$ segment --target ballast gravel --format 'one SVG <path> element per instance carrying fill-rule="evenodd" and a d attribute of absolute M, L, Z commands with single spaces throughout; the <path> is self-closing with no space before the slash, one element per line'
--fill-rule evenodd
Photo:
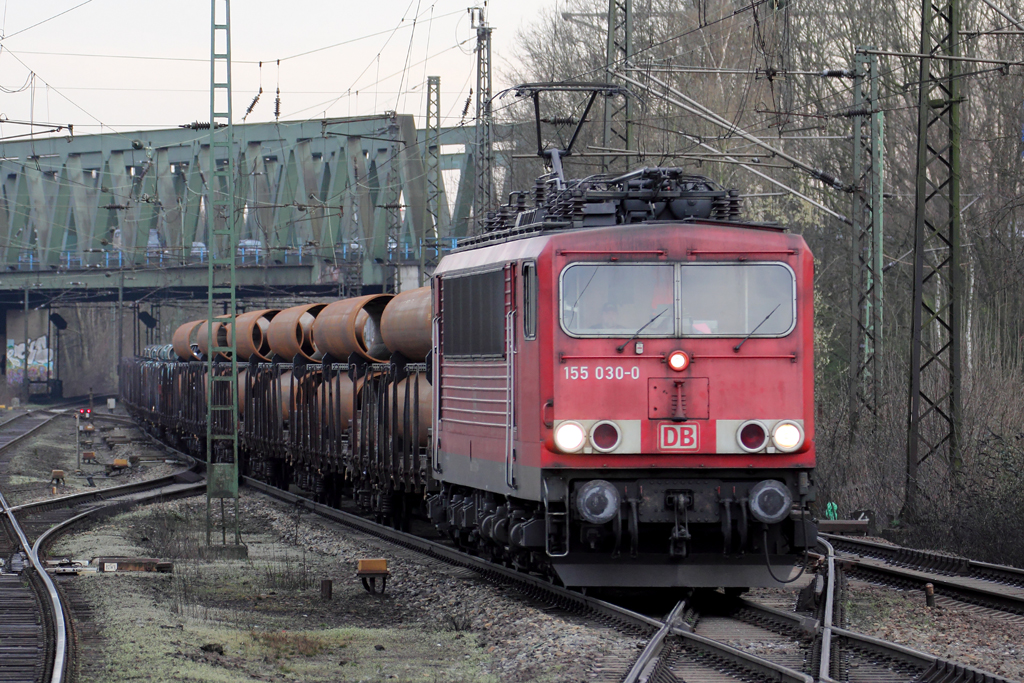
<path fill-rule="evenodd" d="M 850 578 L 844 603 L 845 628 L 1013 680 L 1024 681 L 1024 617 L 957 601 L 943 596 L 936 596 L 936 607 L 928 608 L 924 591 L 900 589 L 876 585 Z M 796 591 L 808 582 L 802 579 L 787 589 L 762 588 L 753 590 L 744 597 L 768 606 L 785 610 L 794 610 L 797 600 Z"/>
<path fill-rule="evenodd" d="M 155 556 L 175 562 L 173 574 L 93 574 L 69 578 L 88 603 L 102 639 L 100 660 L 89 667 L 90 680 L 228 681 L 267 680 L 336 681 L 607 681 L 610 672 L 630 666 L 644 640 L 526 599 L 511 589 L 490 584 L 469 570 L 453 567 L 244 489 L 240 499 L 243 539 L 248 547 L 248 560 L 204 560 L 206 499 L 161 503 L 110 518 L 60 542 L 51 553 L 80 558 L 110 554 Z M 354 575 L 358 558 L 388 558 L 391 575 L 383 598 L 366 593 Z M 321 599 L 320 580 L 333 580 L 332 599 Z"/>
<path fill-rule="evenodd" d="M 929 608 L 923 591 L 888 588 L 851 580 L 848 592 L 847 616 L 850 629 L 1018 681 L 1024 681 L 1024 617 L 968 604 L 937 595 L 935 607 Z"/>
<path fill-rule="evenodd" d="M 472 632 L 481 648 L 490 656 L 483 668 L 503 681 L 567 681 L 586 680 L 592 664 L 599 658 L 633 659 L 644 641 L 569 615 L 551 611 L 546 605 L 530 604 L 514 590 L 484 582 L 472 571 L 451 566 L 318 517 L 295 514 L 295 510 L 267 498 L 249 495 L 244 502 L 244 514 L 260 516 L 268 520 L 283 542 L 298 544 L 309 552 L 333 558 L 354 572 L 357 561 L 371 551 L 388 558 L 391 577 L 385 594 L 399 623 L 405 620 Z"/>

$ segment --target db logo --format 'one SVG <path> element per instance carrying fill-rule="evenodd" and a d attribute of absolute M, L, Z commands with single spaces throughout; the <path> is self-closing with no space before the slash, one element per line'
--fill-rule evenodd
<path fill-rule="evenodd" d="M 671 451 L 696 450 L 699 445 L 699 437 L 698 424 L 694 423 L 678 424 L 662 423 L 659 430 L 659 449 Z"/>

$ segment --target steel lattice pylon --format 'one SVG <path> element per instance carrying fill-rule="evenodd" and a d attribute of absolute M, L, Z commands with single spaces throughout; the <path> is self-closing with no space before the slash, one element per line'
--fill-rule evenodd
<path fill-rule="evenodd" d="M 234 499 L 234 543 L 240 544 L 238 493 L 238 371 L 235 353 L 235 324 L 223 325 L 224 317 L 217 317 L 214 308 L 216 296 L 226 296 L 228 320 L 234 317 L 236 310 L 236 283 L 235 260 L 237 249 L 237 217 L 234 186 L 236 160 L 233 142 L 231 84 L 230 0 L 211 0 L 210 117 L 209 153 L 206 175 L 207 180 L 206 209 L 208 264 L 208 294 L 206 378 L 207 427 L 207 545 L 211 543 L 211 501 L 218 497 L 221 501 L 222 540 L 226 545 L 227 523 L 224 508 L 224 498 Z M 226 370 L 223 363 L 214 364 L 214 360 L 222 357 L 230 359 Z"/>
<path fill-rule="evenodd" d="M 851 260 L 852 276 L 851 296 L 850 385 L 850 433 L 852 438 L 859 426 L 862 414 L 872 421 L 878 413 L 880 372 L 878 365 L 882 347 L 883 193 L 883 115 L 878 106 L 878 79 L 877 56 L 858 52 L 854 61 L 853 144 L 853 172 Z"/>
<path fill-rule="evenodd" d="M 400 288 L 399 266 L 398 262 L 402 244 L 403 224 L 400 184 L 400 149 L 402 144 L 400 128 L 393 118 L 386 134 L 388 139 L 385 144 L 383 137 L 381 143 L 388 146 L 378 148 L 377 171 L 379 185 L 376 208 L 384 210 L 377 214 L 377 220 L 382 222 L 384 240 L 383 263 L 384 268 L 383 285 L 385 292 L 398 293 Z"/>
<path fill-rule="evenodd" d="M 632 0 L 609 0 L 608 13 L 606 56 L 606 82 L 610 84 L 614 82 L 612 74 L 616 70 L 625 68 L 631 64 L 633 56 L 633 17 Z M 617 98 L 606 96 L 604 104 L 604 123 L 602 141 L 602 146 L 605 150 L 621 149 L 633 152 L 635 142 L 632 97 Z M 602 156 L 603 171 L 607 173 L 619 157 L 614 155 Z"/>
<path fill-rule="evenodd" d="M 923 0 L 921 54 L 938 56 L 921 60 L 915 224 L 914 296 L 911 353 L 905 516 L 914 516 L 919 465 L 935 454 L 945 457 L 952 473 L 960 467 L 959 433 L 961 422 L 960 328 L 962 282 L 960 228 L 960 80 L 959 0 L 942 1 L 941 5 L 929 0 Z"/>
<path fill-rule="evenodd" d="M 439 260 L 438 240 L 442 234 L 446 234 L 446 226 L 442 226 L 441 218 L 442 214 L 440 202 L 444 200 L 441 192 L 440 143 L 440 76 L 428 76 L 425 126 L 426 130 L 426 146 L 424 152 L 426 179 L 426 210 L 425 231 L 420 244 L 420 261 L 419 284 L 423 285 L 436 266 Z"/>
<path fill-rule="evenodd" d="M 493 144 L 493 124 L 491 100 L 493 93 L 491 65 L 491 38 L 492 28 L 487 24 L 484 8 L 471 8 L 472 26 L 477 30 L 477 41 L 476 52 L 477 58 L 476 77 L 477 88 L 476 127 L 476 146 L 474 162 L 474 168 L 476 184 L 474 191 L 474 232 L 480 232 L 488 210 L 494 205 L 493 168 L 494 163 Z"/>

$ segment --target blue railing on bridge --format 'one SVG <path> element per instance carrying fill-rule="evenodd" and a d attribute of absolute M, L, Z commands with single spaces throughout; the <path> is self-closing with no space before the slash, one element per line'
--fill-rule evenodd
<path fill-rule="evenodd" d="M 252 267 L 272 265 L 309 265 L 316 256 L 317 249 L 306 247 L 288 248 L 270 257 L 266 248 L 244 247 L 238 249 L 235 266 Z M 86 259 L 76 251 L 60 251 L 58 269 L 72 270 L 92 268 L 118 270 L 129 266 L 121 249 L 91 251 Z M 196 265 L 205 264 L 209 256 L 209 250 L 204 246 L 193 246 L 184 264 L 174 251 L 161 248 L 149 248 L 142 263 L 134 266 L 161 268 L 184 265 Z M 412 244 L 406 243 L 396 247 L 392 245 L 387 251 L 389 263 L 418 261 L 419 254 Z M 24 250 L 19 255 L 17 265 L 11 268 L 20 271 L 50 270 L 53 266 L 47 266 L 38 259 L 35 250 Z M 338 262 L 361 262 L 366 254 L 360 245 L 342 244 L 333 249 Z M 436 242 L 434 247 L 428 247 L 428 251 L 436 251 L 438 256 L 448 253 L 457 247 L 457 238 L 445 238 Z"/>

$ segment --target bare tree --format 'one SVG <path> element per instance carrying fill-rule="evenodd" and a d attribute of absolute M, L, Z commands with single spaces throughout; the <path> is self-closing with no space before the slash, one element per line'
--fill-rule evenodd
<path fill-rule="evenodd" d="M 634 0 L 634 60 L 614 67 L 645 83 L 654 77 L 693 98 L 731 123 L 732 131 L 634 87 L 637 157 L 617 159 L 619 166 L 655 164 L 689 167 L 747 195 L 747 217 L 781 222 L 804 236 L 816 255 L 817 452 L 820 500 L 836 501 L 842 510 L 871 507 L 888 523 L 898 524 L 903 494 L 912 267 L 919 61 L 913 56 L 879 56 L 880 106 L 885 113 L 884 356 L 881 363 L 884 401 L 874 427 L 852 436 L 848 432 L 850 238 L 847 226 L 765 179 L 709 153 L 704 144 L 727 153 L 842 215 L 850 212 L 850 198 L 735 134 L 739 127 L 846 183 L 851 181 L 851 80 L 823 77 L 820 71 L 851 69 L 856 48 L 870 45 L 887 52 L 914 54 L 920 49 L 920 4 L 915 0 L 744 0 L 720 4 Z M 1021 114 L 1024 89 L 1021 66 L 964 64 L 962 187 L 964 236 L 965 406 L 963 474 L 954 481 L 939 463 L 925 463 L 920 471 L 926 517 L 905 537 L 912 542 L 936 533 L 948 548 L 997 560 L 1024 563 L 1024 551 L 1004 539 L 1021 536 L 1024 500 L 1018 493 L 1024 480 L 1024 408 L 1017 397 L 1024 379 L 1024 201 Z M 548 10 L 517 36 L 519 69 L 507 76 L 513 81 L 603 81 L 607 78 L 603 0 L 572 0 L 559 12 Z M 970 57 L 1020 62 L 1024 57 L 1020 36 L 991 34 L 1011 25 L 981 0 L 963 2 L 962 53 Z M 583 95 L 546 96 L 542 112 L 547 145 L 561 145 L 583 112 Z M 600 171 L 601 134 L 602 109 L 594 107 L 575 150 L 583 153 L 566 161 L 567 174 L 583 177 Z M 517 159 L 509 176 L 512 188 L 528 188 L 542 168 L 540 160 Z M 533 109 L 508 93 L 496 111 L 510 123 L 529 122 Z M 520 156 L 537 151 L 532 126 L 515 126 L 511 144 Z"/>

